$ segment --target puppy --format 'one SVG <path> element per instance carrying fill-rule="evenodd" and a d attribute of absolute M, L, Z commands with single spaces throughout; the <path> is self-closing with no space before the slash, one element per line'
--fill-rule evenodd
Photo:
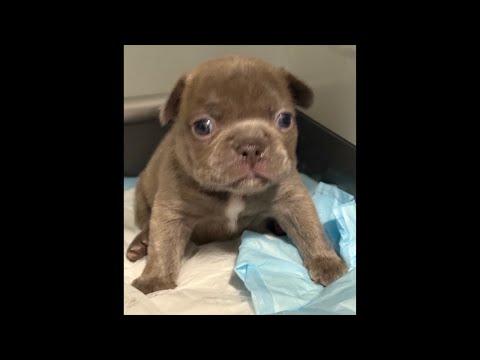
<path fill-rule="evenodd" d="M 175 287 L 185 249 L 189 241 L 200 243 L 237 238 L 245 229 L 264 233 L 270 227 L 283 229 L 297 246 L 311 277 L 316 283 L 328 285 L 346 273 L 348 267 L 333 249 L 326 238 L 313 203 L 296 170 L 297 127 L 295 121 L 295 106 L 309 107 L 314 99 L 310 88 L 284 69 L 275 67 L 258 59 L 232 56 L 206 62 L 178 80 L 160 114 L 160 124 L 175 122 L 156 150 L 145 169 L 140 175 L 136 189 L 135 210 L 135 223 L 141 230 L 128 249 L 127 258 L 132 262 L 148 254 L 145 268 L 140 277 L 133 281 L 133 285 L 145 294 Z"/>

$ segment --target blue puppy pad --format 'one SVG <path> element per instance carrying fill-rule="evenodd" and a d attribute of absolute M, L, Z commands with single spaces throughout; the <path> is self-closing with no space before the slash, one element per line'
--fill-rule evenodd
<path fill-rule="evenodd" d="M 287 237 L 279 237 L 247 231 L 243 233 L 240 249 L 235 268 L 236 273 L 243 281 L 251 293 L 256 314 L 356 314 L 356 278 L 354 269 L 356 268 L 356 204 L 353 196 L 339 189 L 335 186 L 323 183 L 316 184 L 314 180 L 302 175 L 302 179 L 311 195 L 327 236 L 349 267 L 349 273 L 327 287 L 316 284 L 311 280 L 307 270 L 303 265 L 303 261 L 297 249 Z"/>

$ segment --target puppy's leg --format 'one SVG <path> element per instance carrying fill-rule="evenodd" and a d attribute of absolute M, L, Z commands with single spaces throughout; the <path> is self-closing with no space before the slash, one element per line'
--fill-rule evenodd
<path fill-rule="evenodd" d="M 141 291 L 146 294 L 159 290 L 175 288 L 177 279 L 185 249 L 192 232 L 191 224 L 180 213 L 180 211 L 161 205 L 159 201 L 155 200 L 150 221 L 149 232 L 148 253 L 146 266 L 141 276 L 134 281 L 132 285 Z"/>
<path fill-rule="evenodd" d="M 127 253 L 127 259 L 134 262 L 142 258 L 147 255 L 147 251 L 149 239 L 149 226 L 147 225 L 145 229 L 140 232 L 133 240 L 129 246 Z"/>
<path fill-rule="evenodd" d="M 137 185 L 135 189 L 135 200 L 134 217 L 135 223 L 137 227 L 143 230 L 147 227 L 151 216 L 151 209 L 148 203 L 144 192 L 143 181 L 143 174 L 141 174 Z"/>
<path fill-rule="evenodd" d="M 126 257 L 129 261 L 134 262 L 142 258 L 147 255 L 148 240 L 149 232 L 149 222 L 151 215 L 151 210 L 145 197 L 142 179 L 143 175 L 142 173 L 135 189 L 135 199 L 134 216 L 135 224 L 142 230 L 132 241 L 128 248 Z"/>
<path fill-rule="evenodd" d="M 280 225 L 296 245 L 303 258 L 305 266 L 309 271 L 310 276 L 315 282 L 326 286 L 344 275 L 348 270 L 344 260 L 340 258 L 332 247 L 325 235 L 317 214 L 314 204 L 307 191 L 301 183 L 294 186 L 290 186 L 279 201 L 274 206 L 274 214 Z"/>

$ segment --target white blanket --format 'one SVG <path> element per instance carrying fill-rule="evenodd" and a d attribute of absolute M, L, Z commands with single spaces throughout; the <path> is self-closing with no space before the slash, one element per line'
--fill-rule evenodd
<path fill-rule="evenodd" d="M 127 248 L 139 230 L 134 224 L 133 210 L 134 188 L 124 192 L 124 315 L 208 314 L 254 314 L 250 293 L 245 287 L 243 283 L 233 271 L 238 252 L 240 239 L 235 241 L 211 243 L 203 246 L 189 245 L 177 282 L 178 286 L 174 289 L 161 291 L 145 295 L 130 285 L 133 280 L 141 274 L 145 265 L 145 258 L 133 263 L 129 262 L 125 256 Z"/>

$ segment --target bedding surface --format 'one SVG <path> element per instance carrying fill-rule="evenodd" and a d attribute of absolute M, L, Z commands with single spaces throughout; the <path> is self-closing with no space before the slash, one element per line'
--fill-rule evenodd
<path fill-rule="evenodd" d="M 346 261 L 350 269 L 349 273 L 326 288 L 312 282 L 297 250 L 287 237 L 278 238 L 247 231 L 236 241 L 206 244 L 202 246 L 189 245 L 180 274 L 177 288 L 145 295 L 130 285 L 133 280 L 140 275 L 145 265 L 145 258 L 133 263 L 124 258 L 124 314 L 268 314 L 295 314 L 354 315 L 356 311 L 356 209 L 354 197 L 340 190 L 335 186 L 319 183 L 302 174 L 302 179 L 313 199 L 327 235 L 337 250 Z M 135 227 L 133 219 L 133 207 L 135 178 L 124 178 L 124 256 L 130 243 L 139 230 Z"/>
<path fill-rule="evenodd" d="M 145 295 L 130 285 L 133 280 L 141 274 L 145 265 L 145 257 L 132 264 L 124 257 L 124 315 L 173 314 L 217 314 L 246 315 L 255 314 L 250 294 L 241 280 L 234 272 L 235 263 L 241 239 L 237 241 L 213 243 L 200 246 L 190 244 L 187 251 L 177 284 L 177 288 Z M 139 231 L 134 224 L 133 209 L 134 189 L 130 187 L 124 194 L 124 255 L 130 243 Z"/>

